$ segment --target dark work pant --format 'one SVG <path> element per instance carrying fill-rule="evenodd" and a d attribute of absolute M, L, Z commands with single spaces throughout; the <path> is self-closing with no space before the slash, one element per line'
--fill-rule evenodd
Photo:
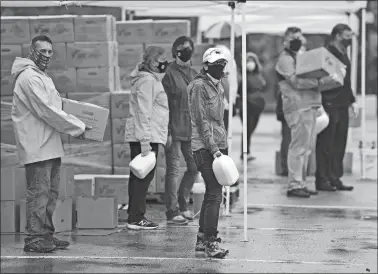
<path fill-rule="evenodd" d="M 52 217 L 55 210 L 57 199 L 59 194 L 60 176 L 61 158 L 54 159 L 27 164 L 25 166 L 27 186 L 26 197 L 26 228 L 27 236 L 25 239 L 25 243 L 31 243 L 43 239 L 48 234 L 53 234 L 55 230 L 53 223 Z"/>
<path fill-rule="evenodd" d="M 257 126 L 259 121 L 260 115 L 256 114 L 252 115 L 247 113 L 247 151 L 248 155 L 250 153 L 250 149 L 251 137 L 255 130 Z M 243 153 L 243 136 L 242 134 L 241 151 L 241 156 Z M 242 110 L 240 112 L 240 117 L 241 121 L 243 121 L 243 117 Z"/>
<path fill-rule="evenodd" d="M 216 237 L 218 232 L 218 223 L 220 207 L 222 200 L 222 186 L 218 182 L 213 171 L 212 166 L 214 159 L 212 155 L 209 151 L 204 149 L 200 149 L 200 150 L 193 152 L 195 161 L 198 169 L 200 171 L 205 183 L 206 189 L 201 209 L 199 223 L 199 233 L 204 233 L 205 241 L 211 237 Z M 228 154 L 228 150 L 221 150 L 222 153 L 226 155 Z"/>
<path fill-rule="evenodd" d="M 284 118 L 281 122 L 281 143 L 280 147 L 281 163 L 281 168 L 282 172 L 288 172 L 287 159 L 289 146 L 291 141 L 291 134 L 290 129 L 285 119 Z"/>
<path fill-rule="evenodd" d="M 128 223 L 138 222 L 144 219 L 144 215 L 146 212 L 146 198 L 149 186 L 154 177 L 154 173 L 156 168 L 156 165 L 144 179 L 140 179 L 134 175 L 132 171 L 130 171 L 129 183 L 128 188 L 129 195 L 128 214 Z M 141 153 L 141 146 L 139 142 L 130 142 L 130 148 L 131 160 Z M 158 151 L 158 143 L 151 143 L 152 151 L 154 151 L 157 157 Z"/>
<path fill-rule="evenodd" d="M 316 182 L 325 181 L 335 181 L 340 179 L 343 175 L 343 160 L 345 153 L 348 135 L 349 119 L 348 107 L 336 108 L 328 108 L 324 107 L 329 116 L 329 123 L 328 127 L 318 134 L 316 146 Z"/>

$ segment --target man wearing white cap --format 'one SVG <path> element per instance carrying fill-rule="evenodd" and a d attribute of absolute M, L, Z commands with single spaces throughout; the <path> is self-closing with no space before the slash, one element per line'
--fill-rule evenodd
<path fill-rule="evenodd" d="M 216 258 L 223 258 L 228 254 L 228 250 L 223 249 L 219 247 L 220 238 L 217 238 L 218 230 L 218 223 L 220 206 L 222 199 L 222 187 L 218 182 L 212 169 L 212 164 L 215 158 L 228 153 L 227 134 L 224 124 L 224 91 L 221 80 L 224 76 L 224 70 L 227 63 L 227 60 L 222 50 L 218 48 L 210 48 L 203 54 L 203 68 L 201 71 L 188 86 L 188 92 L 189 108 L 191 119 L 191 144 L 195 162 L 198 169 L 201 173 L 205 183 L 206 187 L 205 195 L 200 214 L 199 226 L 199 230 L 197 235 L 196 252 L 205 252 L 205 256 Z"/>

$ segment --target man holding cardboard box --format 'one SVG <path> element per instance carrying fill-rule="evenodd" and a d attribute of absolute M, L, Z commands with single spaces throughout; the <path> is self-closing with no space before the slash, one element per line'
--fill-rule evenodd
<path fill-rule="evenodd" d="M 286 30 L 284 40 L 285 48 L 279 57 L 276 68 L 279 78 L 279 87 L 282 98 L 282 108 L 285 119 L 291 131 L 291 140 L 288 153 L 288 169 L 289 175 L 287 196 L 301 197 L 306 198 L 318 193 L 315 191 L 311 191 L 306 187 L 305 182 L 309 155 L 315 146 L 315 137 L 316 139 L 315 129 L 317 109 L 321 107 L 321 95 L 317 88 L 322 84 L 335 81 L 333 75 L 324 77 L 319 80 L 316 78 L 301 78 L 296 75 L 296 64 L 298 51 L 301 49 L 303 39 L 301 29 L 295 27 L 291 27 Z"/>
<path fill-rule="evenodd" d="M 24 251 L 41 252 L 49 252 L 58 249 L 66 248 L 70 242 L 59 240 L 53 236 L 55 230 L 52 218 L 59 193 L 61 159 L 64 155 L 61 132 L 76 137 L 82 138 L 87 126 L 80 120 L 74 116 L 66 113 L 62 110 L 62 100 L 51 79 L 45 72 L 53 54 L 52 42 L 48 36 L 38 36 L 32 39 L 28 58 L 16 58 L 12 67 L 12 75 L 14 79 L 14 91 L 12 109 L 12 119 L 20 164 L 25 165 L 27 186 L 26 199 L 26 230 L 28 235 L 25 239 Z"/>
<path fill-rule="evenodd" d="M 342 86 L 327 90 L 322 93 L 322 102 L 325 110 L 329 116 L 329 124 L 327 128 L 318 135 L 316 150 L 316 185 L 330 184 L 339 190 L 353 190 L 353 187 L 344 185 L 340 179 L 343 175 L 343 160 L 346 148 L 348 133 L 348 128 L 349 118 L 348 107 L 352 108 L 354 115 L 357 115 L 357 107 L 351 86 L 351 66 L 350 61 L 347 55 L 347 49 L 351 44 L 353 34 L 351 29 L 348 25 L 342 24 L 338 24 L 332 29 L 331 36 L 331 41 L 327 48 L 334 56 L 346 66 L 346 72 Z"/>

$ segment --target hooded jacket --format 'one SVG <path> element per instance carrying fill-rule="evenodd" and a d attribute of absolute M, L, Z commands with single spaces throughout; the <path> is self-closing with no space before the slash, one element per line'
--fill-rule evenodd
<path fill-rule="evenodd" d="M 14 91 L 11 114 L 20 164 L 24 165 L 65 156 L 60 134 L 63 133 L 76 137 L 83 133 L 85 129 L 85 125 L 81 120 L 74 116 L 66 113 L 62 110 L 62 105 L 63 101 L 52 80 L 47 74 L 39 69 L 32 60 L 25 58 L 16 57 L 12 67 L 12 74 L 14 87 Z"/>
<path fill-rule="evenodd" d="M 141 144 L 158 143 L 165 145 L 167 141 L 168 132 L 169 112 L 168 99 L 162 84 L 162 75 L 157 73 L 141 70 L 140 71 L 139 66 L 131 72 L 131 96 L 129 102 L 129 114 L 126 120 L 125 131 L 125 142 L 140 142 Z"/>
<path fill-rule="evenodd" d="M 188 86 L 189 107 L 191 119 L 191 130 L 192 128 L 191 139 L 192 151 L 196 151 L 202 149 L 208 149 L 212 155 L 219 150 L 227 148 L 227 133 L 223 122 L 224 110 L 224 89 L 220 80 L 216 85 L 209 76 L 202 70 Z"/>
<path fill-rule="evenodd" d="M 290 113 L 294 111 L 302 110 L 314 107 L 320 107 L 322 103 L 321 100 L 321 94 L 318 90 L 319 83 L 318 79 L 302 78 L 295 76 L 296 64 L 296 53 L 290 51 L 286 49 L 280 54 L 276 67 L 276 72 L 278 73 L 279 81 L 279 88 L 282 98 L 282 105 L 283 113 Z"/>
<path fill-rule="evenodd" d="M 190 140 L 191 133 L 190 132 L 190 117 L 189 113 L 188 102 L 187 87 L 194 78 L 198 73 L 190 67 L 181 66 L 175 62 L 172 62 L 168 67 L 165 75 L 162 81 L 165 91 L 168 97 L 169 105 L 169 133 L 172 137 L 173 140 L 188 141 Z"/>

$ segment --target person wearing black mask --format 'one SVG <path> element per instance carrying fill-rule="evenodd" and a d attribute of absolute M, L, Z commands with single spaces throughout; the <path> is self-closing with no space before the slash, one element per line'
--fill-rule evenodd
<path fill-rule="evenodd" d="M 349 107 L 351 107 L 353 113 L 357 116 L 357 107 L 351 86 L 351 64 L 347 54 L 347 49 L 351 44 L 353 33 L 350 27 L 345 24 L 338 24 L 332 29 L 331 36 L 331 40 L 327 48 L 331 53 L 339 59 L 342 63 L 346 65 L 346 69 L 344 81 L 344 85 L 334 89 L 326 91 L 322 93 L 322 103 L 325 110 L 329 116 L 329 124 L 327 128 L 318 135 L 316 146 L 316 186 L 332 185 L 334 190 L 344 190 L 351 191 L 354 187 L 344 185 L 340 179 L 343 175 L 343 160 L 346 148 L 348 134 L 349 120 Z"/>
<path fill-rule="evenodd" d="M 165 201 L 167 210 L 166 215 L 168 224 L 176 224 L 180 225 L 187 224 L 189 220 L 193 220 L 193 213 L 188 209 L 190 192 L 198 173 L 197 168 L 192 153 L 190 139 L 191 135 L 190 126 L 191 128 L 188 104 L 187 86 L 194 78 L 198 74 L 191 66 L 191 58 L 194 51 L 194 43 L 189 37 L 181 36 L 174 41 L 172 48 L 172 55 L 175 61 L 170 64 L 162 81 L 165 91 L 168 97 L 169 109 L 168 140 L 167 144 L 165 148 L 166 162 Z M 187 169 L 183 176 L 180 184 L 178 184 L 180 165 L 180 150 L 185 160 Z"/>
<path fill-rule="evenodd" d="M 276 69 L 279 79 L 279 87 L 282 99 L 282 108 L 285 120 L 290 128 L 291 136 L 291 140 L 288 151 L 288 185 L 287 196 L 307 198 L 318 193 L 315 191 L 309 190 L 306 186 L 306 179 L 308 160 L 312 150 L 315 149 L 315 142 L 316 138 L 315 127 L 316 123 L 317 109 L 321 107 L 321 95 L 318 89 L 319 85 L 323 83 L 334 83 L 335 75 L 324 77 L 320 79 L 306 79 L 297 77 L 295 73 L 296 69 L 295 66 L 298 53 L 302 46 L 302 33 L 300 29 L 295 27 L 290 27 L 285 33 L 284 43 L 285 47 L 278 59 Z"/>

